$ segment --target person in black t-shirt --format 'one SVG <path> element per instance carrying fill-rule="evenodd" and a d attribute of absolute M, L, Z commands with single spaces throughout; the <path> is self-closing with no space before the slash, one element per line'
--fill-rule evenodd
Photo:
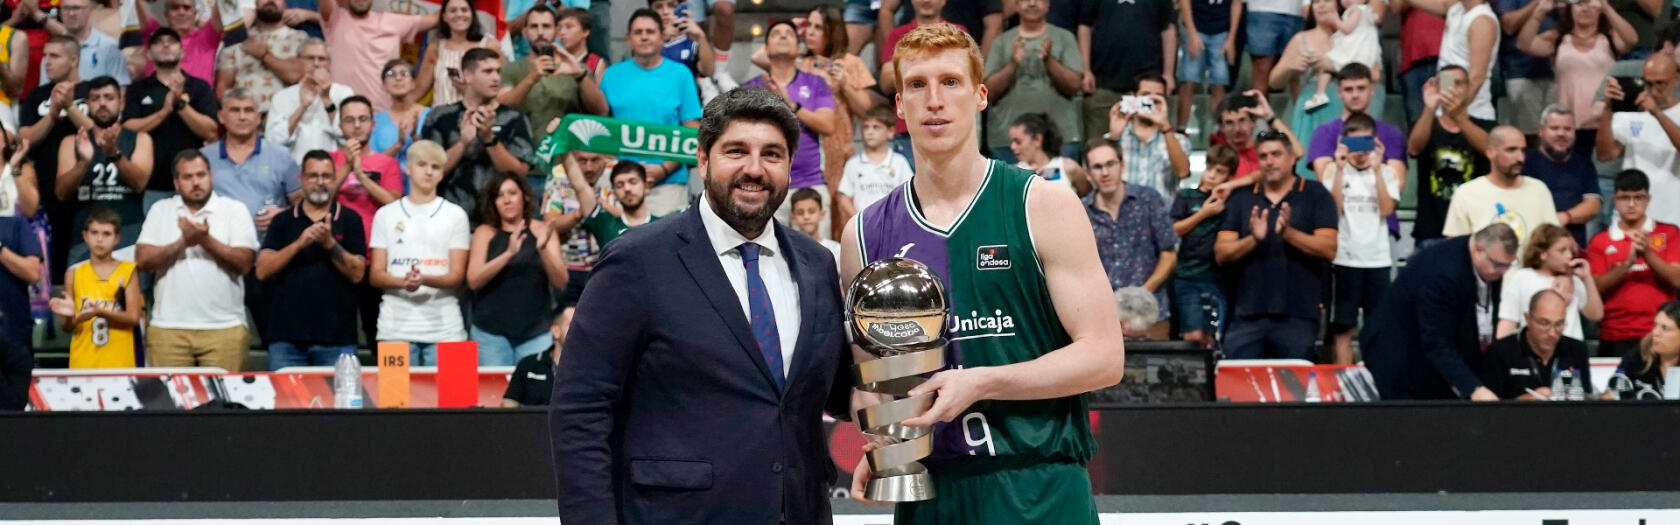
<path fill-rule="evenodd" d="M 57 152 L 59 170 L 54 179 L 54 195 L 74 216 L 72 224 L 85 223 L 86 214 L 97 204 L 106 206 L 117 212 L 124 224 L 118 249 L 135 244 L 145 217 L 142 194 L 153 171 L 152 142 L 148 134 L 124 129 L 119 118 L 123 111 L 121 88 L 116 80 L 107 75 L 89 81 L 86 102 L 91 124 L 49 147 Z M 67 250 L 67 262 L 73 264 L 87 259 L 89 254 L 85 242 L 76 239 Z"/>
<path fill-rule="evenodd" d="M 1567 313 L 1563 296 L 1554 290 L 1546 289 L 1533 295 L 1526 313 L 1524 330 L 1493 342 L 1486 350 L 1482 379 L 1484 384 L 1502 399 L 1535 400 L 1547 400 L 1554 394 L 1550 387 L 1556 375 L 1565 370 L 1573 370 L 1576 383 L 1591 388 L 1589 355 L 1583 342 L 1562 335 Z"/>
<path fill-rule="evenodd" d="M 173 29 L 162 27 L 155 31 L 148 42 L 147 51 L 156 67 L 154 74 L 136 80 L 128 89 L 124 115 L 124 128 L 150 133 L 156 140 L 152 148 L 153 158 L 170 159 L 184 149 L 198 149 L 219 138 L 219 126 L 215 119 L 219 106 L 214 89 L 207 81 L 187 74 L 180 68 L 183 52 L 179 34 Z M 146 188 L 146 206 L 174 193 L 173 163 L 165 162 L 157 164 L 155 173 Z"/>
<path fill-rule="evenodd" d="M 522 406 L 540 406 L 549 404 L 555 367 L 558 366 L 566 328 L 561 322 L 566 316 L 557 316 L 548 331 L 553 338 L 553 346 L 548 350 L 522 358 L 517 364 L 508 384 L 501 406 L 507 408 Z"/>
<path fill-rule="evenodd" d="M 1652 332 L 1645 337 L 1637 348 L 1626 355 L 1609 381 L 1609 387 L 1603 395 L 1603 399 L 1640 400 L 1662 400 L 1665 386 L 1666 371 L 1671 367 L 1680 366 L 1680 318 L 1680 302 L 1670 301 L 1660 307 L 1654 319 Z"/>
<path fill-rule="evenodd" d="M 1469 93 L 1467 75 L 1461 66 L 1445 66 L 1438 77 L 1430 80 L 1424 86 L 1424 113 L 1414 124 L 1407 139 L 1407 152 L 1418 160 L 1419 178 L 1417 206 L 1413 234 L 1420 250 L 1441 237 L 1448 207 L 1458 186 L 1481 174 L 1491 171 L 1487 158 L 1481 152 L 1487 151 L 1488 133 L 1468 116 Z M 1453 89 L 1444 91 L 1439 88 L 1440 79 L 1448 76 L 1454 78 Z M 1437 119 L 1436 110 L 1441 109 L 1442 115 Z"/>
<path fill-rule="evenodd" d="M 300 175 L 303 198 L 289 210 L 274 216 L 255 266 L 255 276 L 262 281 L 268 316 L 265 338 L 268 342 L 268 363 L 270 371 L 289 366 L 332 366 L 340 354 L 355 354 L 357 341 L 357 285 L 365 274 L 366 241 L 360 215 L 336 202 L 335 164 L 330 154 L 319 149 L 306 153 Z"/>
<path fill-rule="evenodd" d="M 49 244 L 52 275 L 62 275 L 68 246 L 79 237 L 72 234 L 82 229 L 73 222 L 74 210 L 59 205 L 53 190 L 58 169 L 58 146 L 65 137 L 73 135 L 77 129 L 92 125 L 86 111 L 85 101 L 89 85 L 79 77 L 79 43 L 71 37 L 55 37 L 45 45 L 42 60 L 47 77 L 46 82 L 32 90 L 18 105 L 20 136 L 32 145 L 29 156 L 37 174 L 41 208 L 46 210 L 53 234 Z"/>

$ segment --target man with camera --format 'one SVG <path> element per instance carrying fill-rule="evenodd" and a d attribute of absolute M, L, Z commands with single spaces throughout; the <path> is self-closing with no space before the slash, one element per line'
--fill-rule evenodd
<path fill-rule="evenodd" d="M 1680 197 L 1680 162 L 1680 123 L 1680 99 L 1675 92 L 1680 76 L 1675 60 L 1667 53 L 1650 56 L 1643 64 L 1642 78 L 1614 77 L 1608 79 L 1603 93 L 1609 110 L 1601 112 L 1597 145 L 1598 161 L 1606 162 L 1621 157 L 1623 169 L 1639 169 L 1648 175 L 1653 202 L 1673 202 Z M 1657 221 L 1673 224 L 1680 221 L 1680 206 L 1654 206 L 1648 214 Z"/>
<path fill-rule="evenodd" d="M 555 42 L 556 13 L 547 6 L 539 4 L 525 16 L 526 23 L 521 33 L 530 44 L 531 52 L 524 57 L 505 65 L 501 72 L 501 91 L 497 98 L 500 103 L 524 110 L 535 133 L 545 133 L 553 121 L 571 113 L 607 114 L 606 100 L 592 71 L 582 63 L 582 57 L 573 56 Z"/>
<path fill-rule="evenodd" d="M 1139 76 L 1135 83 L 1136 89 L 1132 95 L 1123 96 L 1109 111 L 1109 129 L 1103 138 L 1117 143 L 1125 164 L 1123 181 L 1152 189 L 1159 195 L 1172 195 L 1180 180 L 1190 174 L 1190 163 L 1186 152 L 1190 150 L 1188 139 L 1182 135 L 1175 133 L 1168 118 L 1166 101 L 1167 83 L 1159 74 L 1151 72 Z"/>

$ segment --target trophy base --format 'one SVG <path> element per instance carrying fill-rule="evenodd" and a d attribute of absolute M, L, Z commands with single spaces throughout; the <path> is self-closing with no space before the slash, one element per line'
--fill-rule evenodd
<path fill-rule="evenodd" d="M 923 470 L 915 473 L 873 478 L 867 484 L 865 492 L 866 499 L 882 502 L 908 502 L 925 501 L 933 498 L 935 494 L 930 475 Z"/>

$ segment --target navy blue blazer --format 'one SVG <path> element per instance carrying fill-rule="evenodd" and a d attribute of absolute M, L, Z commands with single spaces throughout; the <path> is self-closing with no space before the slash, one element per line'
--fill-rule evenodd
<path fill-rule="evenodd" d="M 697 207 L 679 215 L 638 227 L 606 246 L 576 309 L 556 375 L 550 409 L 559 512 L 563 523 L 728 524 L 831 524 L 829 485 L 838 473 L 829 454 L 821 415 L 825 411 L 843 417 L 849 400 L 852 357 L 846 340 L 836 267 L 831 252 L 803 234 L 771 221 L 799 290 L 801 322 L 785 392 L 778 391 L 761 356 L 737 297 L 708 238 Z"/>

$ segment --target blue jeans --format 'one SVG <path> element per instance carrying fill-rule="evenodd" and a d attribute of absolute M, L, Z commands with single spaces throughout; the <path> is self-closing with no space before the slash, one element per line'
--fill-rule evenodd
<path fill-rule="evenodd" d="M 512 366 L 525 357 L 536 354 L 551 347 L 555 340 L 547 332 L 517 343 L 506 337 L 488 332 L 473 325 L 470 329 L 471 339 L 478 343 L 479 366 Z"/>
<path fill-rule="evenodd" d="M 1302 30 L 1305 21 L 1300 16 L 1263 12 L 1249 12 L 1246 24 L 1249 52 L 1252 56 L 1263 57 L 1271 57 L 1281 55 L 1294 35 Z"/>
<path fill-rule="evenodd" d="M 339 356 L 345 354 L 355 356 L 357 348 L 353 345 L 332 346 L 328 345 L 302 345 L 286 342 L 271 342 L 268 346 L 268 355 L 267 362 L 269 370 L 273 371 L 292 366 L 334 366 Z"/>
<path fill-rule="evenodd" d="M 1200 55 L 1192 56 L 1188 50 L 1188 30 L 1180 26 L 1180 52 L 1178 74 L 1178 81 L 1186 83 L 1204 83 L 1204 72 L 1206 76 L 1206 83 L 1210 85 L 1225 86 L 1230 84 L 1229 66 L 1221 50 L 1229 36 L 1226 32 L 1215 34 L 1198 33 L 1205 47 Z"/>
<path fill-rule="evenodd" d="M 1400 78 L 1407 122 L 1416 122 L 1421 116 L 1423 108 L 1422 89 L 1429 79 L 1435 76 L 1437 70 L 1435 57 L 1415 61 L 1412 66 L 1401 73 Z M 1402 130 L 1409 133 L 1410 129 Z"/>
<path fill-rule="evenodd" d="M 436 366 L 437 362 L 437 343 L 431 343 L 409 342 L 409 363 L 411 367 L 424 366 Z"/>
<path fill-rule="evenodd" d="M 1171 293 L 1173 314 L 1179 321 L 1180 335 L 1190 332 L 1200 331 L 1216 336 L 1224 322 L 1226 307 L 1224 295 L 1218 283 L 1211 279 L 1185 279 L 1173 278 L 1171 282 Z"/>

